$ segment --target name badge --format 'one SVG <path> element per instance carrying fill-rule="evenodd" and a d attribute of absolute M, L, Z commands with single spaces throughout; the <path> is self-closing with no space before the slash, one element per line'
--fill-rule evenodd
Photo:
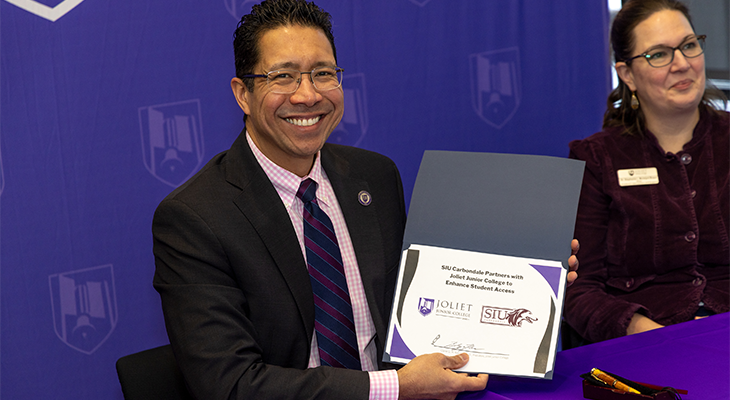
<path fill-rule="evenodd" d="M 617 171 L 619 186 L 623 187 L 647 185 L 655 185 L 659 183 L 658 172 L 655 167 L 651 167 L 647 168 L 625 169 Z"/>

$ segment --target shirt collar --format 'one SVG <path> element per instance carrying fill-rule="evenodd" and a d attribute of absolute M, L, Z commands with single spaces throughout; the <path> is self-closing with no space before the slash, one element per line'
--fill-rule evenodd
<path fill-rule="evenodd" d="M 308 175 L 301 177 L 279 166 L 272 161 L 265 155 L 261 151 L 253 141 L 247 130 L 246 133 L 246 138 L 251 149 L 256 159 L 277 191 L 283 202 L 289 208 L 293 202 L 301 182 L 308 178 L 314 180 L 318 185 L 318 189 L 316 193 L 317 200 L 329 205 L 327 192 L 323 187 L 327 178 L 321 164 L 321 150 L 315 156 L 315 161 Z"/>

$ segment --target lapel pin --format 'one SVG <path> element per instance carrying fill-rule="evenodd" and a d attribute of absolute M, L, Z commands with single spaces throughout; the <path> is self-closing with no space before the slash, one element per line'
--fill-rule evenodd
<path fill-rule="evenodd" d="M 372 198 L 369 192 L 363 190 L 358 193 L 358 200 L 361 205 L 366 206 L 370 205 L 372 201 Z"/>

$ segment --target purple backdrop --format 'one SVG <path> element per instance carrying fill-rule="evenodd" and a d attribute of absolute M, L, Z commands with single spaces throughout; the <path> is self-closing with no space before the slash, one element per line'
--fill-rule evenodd
<path fill-rule="evenodd" d="M 215 154 L 229 146 L 242 128 L 242 114 L 230 91 L 229 80 L 233 76 L 232 33 L 241 15 L 249 11 L 252 1 L 0 0 L 0 107 L 0 397 L 11 399 L 122 399 L 114 365 L 121 356 L 167 343 L 158 297 L 152 288 L 151 217 L 158 202 Z M 606 33 L 608 17 L 605 0 L 322 0 L 317 3 L 332 13 L 340 66 L 345 68 L 346 113 L 331 140 L 378 151 L 392 157 L 400 167 L 408 199 L 424 150 L 486 151 L 566 156 L 568 141 L 598 131 L 610 83 Z"/>

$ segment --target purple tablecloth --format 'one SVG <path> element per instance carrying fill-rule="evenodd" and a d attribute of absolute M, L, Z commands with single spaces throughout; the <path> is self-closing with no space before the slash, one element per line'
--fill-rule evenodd
<path fill-rule="evenodd" d="M 595 367 L 635 381 L 687 390 L 688 394 L 682 396 L 683 400 L 730 400 L 730 314 L 725 313 L 652 331 L 593 344 L 557 353 L 553 380 L 541 380 L 490 375 L 487 391 L 461 394 L 457 399 L 464 400 L 582 399 L 582 379 L 579 375 Z"/>

